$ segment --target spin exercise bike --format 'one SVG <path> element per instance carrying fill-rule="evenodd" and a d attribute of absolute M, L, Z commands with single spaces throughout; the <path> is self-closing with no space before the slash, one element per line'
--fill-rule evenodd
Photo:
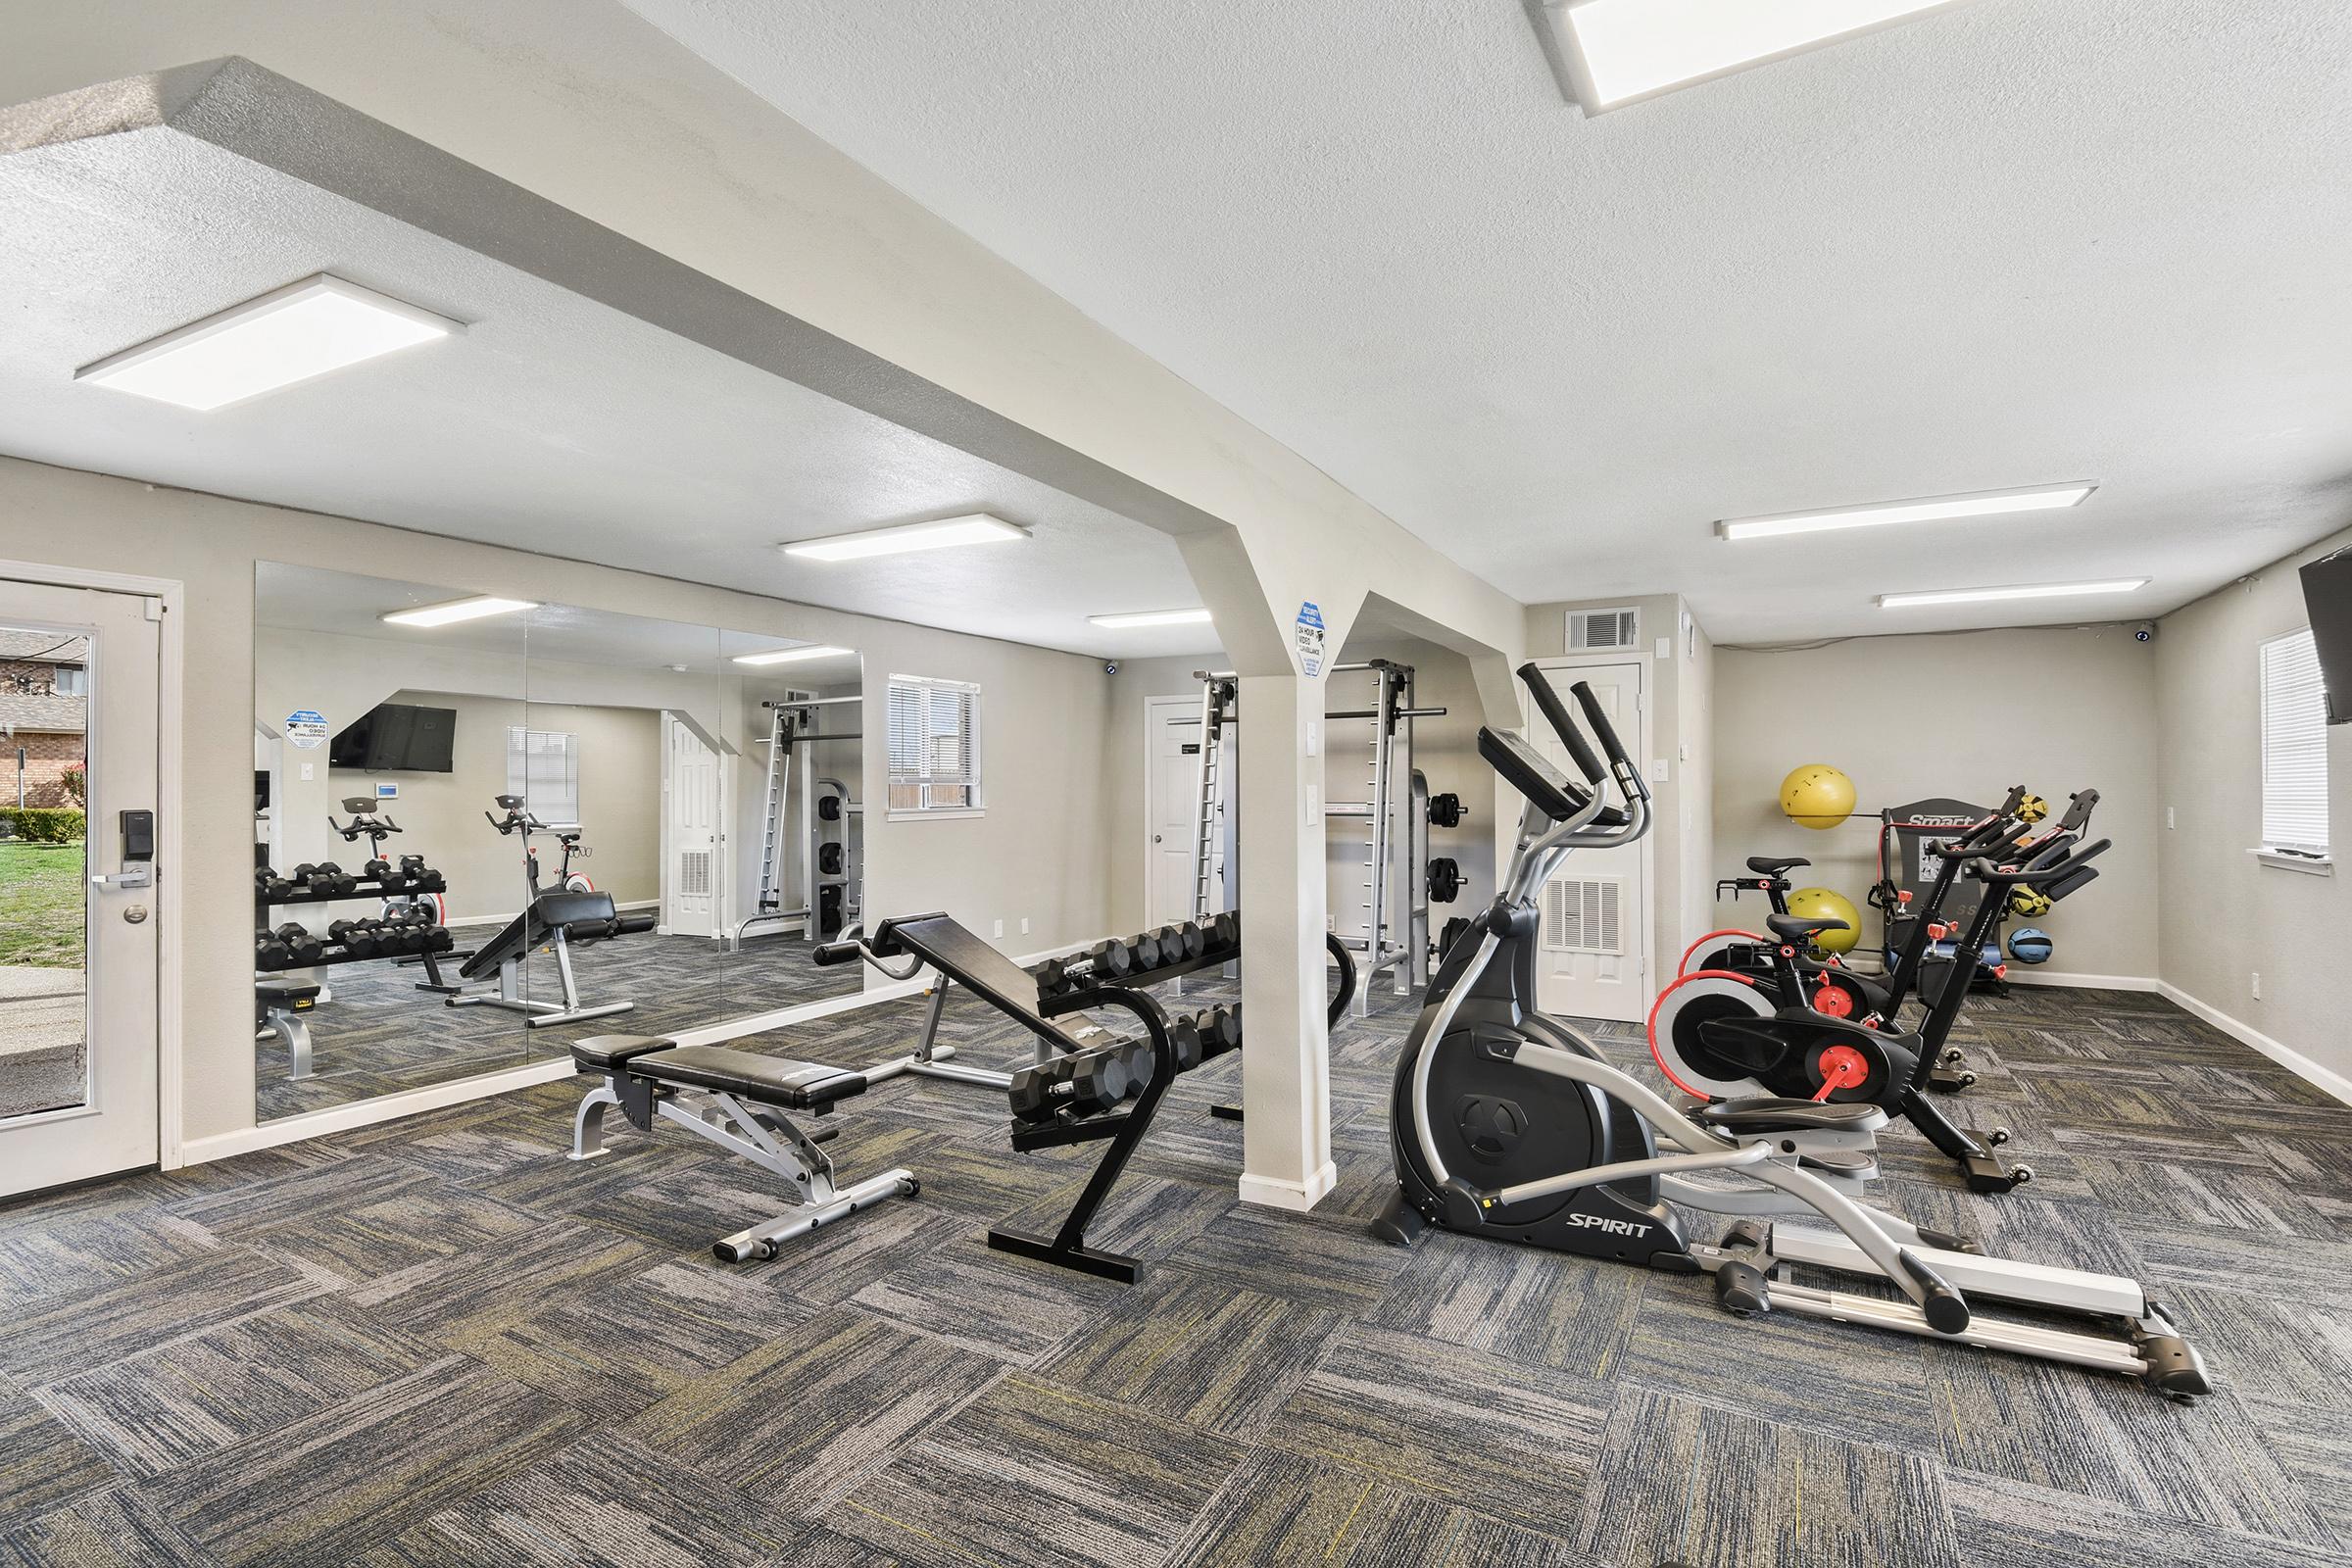
<path fill-rule="evenodd" d="M 2049 905 L 2068 897 L 2098 876 L 2086 863 L 2106 851 L 2107 841 L 2078 848 L 2098 793 L 2084 790 L 2049 833 L 2030 839 L 2030 823 L 1989 817 L 1951 841 L 1926 843 L 1922 853 L 1941 862 L 1920 918 L 1914 921 L 1893 978 L 1893 1003 L 1908 995 L 1942 925 L 1934 919 L 1963 873 L 1986 885 L 1953 953 L 1951 969 L 1916 1032 L 1833 1016 L 1788 997 L 1804 997 L 1800 956 L 1822 931 L 1846 929 L 1845 922 L 1775 913 L 1766 922 L 1774 937 L 1765 957 L 1775 973 L 1769 988 L 1741 970 L 1700 970 L 1686 974 L 1663 992 L 1649 1014 L 1648 1037 L 1653 1057 L 1676 1087 L 1701 1101 L 1762 1095 L 1872 1103 L 1912 1122 L 1939 1151 L 1957 1162 L 1972 1192 L 2004 1193 L 2033 1179 L 2031 1165 L 2008 1165 L 1996 1151 L 2012 1137 L 2005 1127 L 1983 1133 L 1959 1125 L 1929 1098 L 1935 1070 L 1954 1055 L 1946 1042 L 1984 962 L 1982 955 L 2013 890 L 2031 889 Z"/>
<path fill-rule="evenodd" d="M 1519 736 L 1481 729 L 1480 754 L 1526 799 L 1516 855 L 1497 900 L 1446 954 L 1396 1068 L 1390 1135 L 1399 1188 L 1373 1228 L 1384 1240 L 1410 1247 L 1432 1227 L 1711 1278 L 1719 1303 L 1738 1315 L 1785 1311 L 2113 1371 L 2180 1400 L 2211 1391 L 2199 1356 L 2132 1279 L 1997 1259 L 1857 1200 L 1876 1169 L 1875 1137 L 1887 1115 L 1877 1103 L 1772 1097 L 1725 1101 L 1684 1111 L 1600 1057 L 1587 1041 L 1535 1006 L 1540 892 L 1572 850 L 1631 844 L 1651 826 L 1647 788 L 1588 686 L 1572 689 L 1609 760 L 1605 773 L 1541 671 L 1531 663 L 1518 674 L 1591 787 L 1576 786 Z M 1892 1286 L 1899 1298 L 1798 1285 L 1784 1276 L 1785 1263 L 1848 1273 Z M 2097 847 L 2075 856 L 2058 846 L 2034 879 L 2081 885 Z M 2082 1329 L 1980 1315 L 1971 1298 L 2011 1302 L 2085 1324 Z M 1693 1243 L 1671 1204 L 1736 1219 L 1719 1244 Z M 1690 1180 L 1701 1171 L 1745 1179 L 1740 1188 Z M 1938 1002 L 1953 1006 L 1969 976 L 1963 968 Z M 2006 874 L 1975 859 L 1991 890 Z M 1827 1230 L 1782 1221 L 1826 1221 Z"/>

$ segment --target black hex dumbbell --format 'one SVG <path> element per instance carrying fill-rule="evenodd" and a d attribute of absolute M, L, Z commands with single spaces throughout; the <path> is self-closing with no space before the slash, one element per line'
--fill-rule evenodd
<path fill-rule="evenodd" d="M 277 940 L 284 945 L 290 956 L 288 966 L 316 963 L 323 955 L 323 945 L 318 938 L 297 922 L 287 922 L 278 926 L 273 933 Z"/>
<path fill-rule="evenodd" d="M 371 919 L 339 918 L 330 922 L 326 934 L 329 942 L 341 944 L 354 956 L 373 956 L 381 950 L 376 929 L 377 922 Z"/>
<path fill-rule="evenodd" d="M 1134 1045 L 1123 1043 L 1059 1056 L 1016 1070 L 1008 1090 L 1008 1105 L 1016 1121 L 1044 1122 L 1065 1112 L 1082 1117 L 1112 1109 L 1149 1082 L 1151 1057 L 1145 1052 L 1140 1073 Z"/>
<path fill-rule="evenodd" d="M 1198 1015 L 1184 1015 L 1171 1020 L 1169 1026 L 1170 1042 L 1174 1053 L 1176 1069 L 1179 1073 L 1189 1072 L 1200 1066 L 1206 1057 L 1204 1037 Z"/>
<path fill-rule="evenodd" d="M 1154 934 L 1159 938 L 1163 954 L 1169 955 L 1167 962 L 1187 961 L 1199 957 L 1205 950 L 1207 940 L 1206 935 L 1198 924 L 1188 921 L 1178 924 L 1161 926 Z"/>
<path fill-rule="evenodd" d="M 271 971 L 293 967 L 293 956 L 287 945 L 271 931 L 257 931 L 255 967 L 260 970 Z"/>

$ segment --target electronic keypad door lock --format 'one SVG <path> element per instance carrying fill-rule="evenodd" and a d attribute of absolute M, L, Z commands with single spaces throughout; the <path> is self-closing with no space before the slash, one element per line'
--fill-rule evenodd
<path fill-rule="evenodd" d="M 95 886 L 123 890 L 145 888 L 153 885 L 153 862 L 155 855 L 155 816 L 151 809 L 123 809 L 118 813 L 122 845 L 122 869 L 118 872 L 91 875 L 90 881 Z"/>

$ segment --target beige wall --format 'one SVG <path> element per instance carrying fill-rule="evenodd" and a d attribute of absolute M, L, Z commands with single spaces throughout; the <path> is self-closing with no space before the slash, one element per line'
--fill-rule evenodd
<path fill-rule="evenodd" d="M 2089 786 L 2102 792 L 2093 836 L 2114 839 L 2100 864 L 2102 879 L 2034 923 L 2056 939 L 2049 972 L 2147 980 L 2157 976 L 2156 655 L 2124 625 L 1846 640 L 1808 651 L 1719 650 L 1715 659 L 1715 874 L 1733 876 L 1750 855 L 1802 855 L 1815 862 L 1798 885 L 1825 885 L 1854 901 L 1865 917 L 1864 948 L 1880 941 L 1880 921 L 1863 901 L 1876 874 L 1876 811 L 1922 798 L 1944 795 L 1988 807 L 2019 782 L 2062 808 L 2071 793 Z M 1836 764 L 1855 779 L 1857 816 L 1837 828 L 1815 831 L 1790 823 L 1778 808 L 1779 782 L 1806 761 Z M 1765 908 L 1753 895 L 1716 906 L 1720 923 L 1755 929 Z"/>
<path fill-rule="evenodd" d="M 2330 877 L 2265 866 L 2247 853 L 2260 842 L 2260 730 L 2257 659 L 2260 643 L 2310 624 L 2295 566 L 2352 543 L 2348 530 L 2164 618 L 2154 652 L 2160 729 L 2158 756 L 2161 804 L 2173 813 L 2162 835 L 2159 936 L 2162 977 L 2181 993 L 2336 1073 L 2352 1077 L 2352 1033 L 2341 989 L 2347 942 L 2352 942 L 2352 877 L 2340 863 L 2352 839 L 2352 724 L 2329 732 L 2329 823 L 2338 864 Z M 2255 973 L 2261 974 L 2262 998 L 2252 996 Z"/>
<path fill-rule="evenodd" d="M 185 781 L 165 825 L 179 832 L 190 915 L 250 877 L 255 563 L 266 560 L 334 569 L 355 559 L 398 559 L 415 581 L 857 647 L 865 652 L 867 702 L 878 703 L 888 671 L 950 674 L 983 684 L 988 812 L 979 819 L 872 825 L 869 870 L 882 908 L 945 908 L 987 932 L 993 914 L 1032 917 L 1026 950 L 1098 936 L 1108 923 L 1100 771 L 1108 682 L 1094 660 L 353 522 L 0 458 L 0 559 L 106 570 L 134 569 L 185 584 Z M 183 979 L 183 1136 L 192 1142 L 252 1126 L 254 1061 L 246 934 L 229 923 L 185 921 Z M 879 749 L 867 749 L 868 799 L 878 798 Z"/>

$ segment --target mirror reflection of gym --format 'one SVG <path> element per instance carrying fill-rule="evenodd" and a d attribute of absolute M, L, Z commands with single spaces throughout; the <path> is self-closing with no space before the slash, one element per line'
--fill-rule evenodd
<path fill-rule="evenodd" d="M 814 967 L 804 921 L 786 918 L 813 900 L 821 932 L 856 918 L 863 876 L 856 654 L 836 649 L 790 671 L 733 662 L 721 644 L 762 653 L 803 643 L 556 604 L 523 604 L 417 626 L 382 616 L 480 600 L 465 590 L 266 564 L 257 581 L 257 1103 L 267 1118 L 557 1057 L 582 1032 L 676 1029 L 857 988 L 856 971 Z M 770 812 L 766 743 L 780 722 L 790 735 Z M 765 910 L 738 956 L 734 934 L 748 916 Z"/>

